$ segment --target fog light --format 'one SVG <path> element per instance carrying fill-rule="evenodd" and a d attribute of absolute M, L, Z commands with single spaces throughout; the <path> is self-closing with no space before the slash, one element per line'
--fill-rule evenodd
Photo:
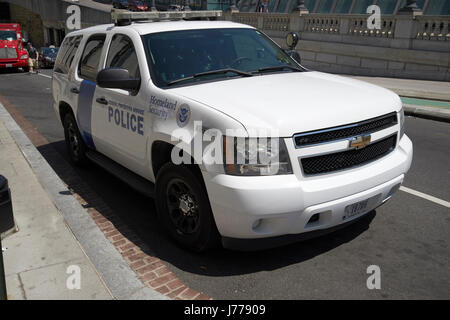
<path fill-rule="evenodd" d="M 254 220 L 252 227 L 253 230 L 257 229 L 261 224 L 262 220 L 263 219 L 259 219 L 255 221 Z"/>
<path fill-rule="evenodd" d="M 315 214 L 312 216 L 311 217 L 308 222 L 308 224 L 311 223 L 319 221 L 320 217 L 320 214 Z"/>

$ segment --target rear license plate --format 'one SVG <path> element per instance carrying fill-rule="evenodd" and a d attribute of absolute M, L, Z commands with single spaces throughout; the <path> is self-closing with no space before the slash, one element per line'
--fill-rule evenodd
<path fill-rule="evenodd" d="M 12 68 L 12 64 L 6 64 L 6 68 Z"/>
<path fill-rule="evenodd" d="M 350 218 L 351 217 L 362 213 L 365 212 L 368 207 L 368 204 L 370 199 L 366 199 L 366 200 L 355 203 L 347 206 L 345 209 L 346 218 Z"/>

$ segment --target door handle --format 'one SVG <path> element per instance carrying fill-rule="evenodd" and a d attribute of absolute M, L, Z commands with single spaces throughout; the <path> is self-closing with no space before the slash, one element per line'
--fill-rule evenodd
<path fill-rule="evenodd" d="M 97 98 L 96 101 L 101 104 L 107 105 L 108 103 L 108 101 L 103 97 L 99 98 Z"/>
<path fill-rule="evenodd" d="M 72 87 L 70 91 L 75 94 L 79 94 L 80 93 L 79 89 L 78 89 L 74 87 L 73 89 Z"/>

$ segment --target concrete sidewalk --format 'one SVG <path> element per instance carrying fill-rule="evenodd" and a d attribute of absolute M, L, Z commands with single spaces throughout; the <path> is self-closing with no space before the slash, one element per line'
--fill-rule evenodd
<path fill-rule="evenodd" d="M 8 178 L 11 191 L 15 218 L 19 231 L 6 237 L 1 243 L 6 250 L 3 253 L 4 258 L 8 298 L 13 300 L 26 299 L 112 299 L 112 295 L 78 242 L 66 224 L 64 218 L 54 205 L 33 172 L 24 156 L 2 121 L 0 119 L 0 173 Z M 67 273 L 69 266 L 80 269 L 80 289 L 68 289 L 66 282 L 73 271 Z"/>
<path fill-rule="evenodd" d="M 9 299 L 78 299 L 165 300 L 169 298 L 146 286 L 100 229 L 83 206 L 77 200 L 39 152 L 0 102 L 0 173 L 8 179 L 11 189 L 14 213 L 19 231 L 6 237 L 2 242 L 2 246 L 6 249 L 3 253 Z M 68 289 L 75 271 L 80 271 L 80 289 Z"/>
<path fill-rule="evenodd" d="M 402 97 L 405 114 L 411 116 L 450 123 L 450 82 L 429 81 L 421 80 L 386 78 L 374 77 L 350 76 L 353 78 L 386 88 L 393 91 Z"/>
<path fill-rule="evenodd" d="M 416 80 L 408 79 L 388 78 L 374 77 L 352 76 L 352 78 L 358 79 L 364 81 L 387 88 L 395 92 L 402 97 L 410 97 L 415 98 L 437 100 L 450 101 L 450 82 L 436 81 Z"/>

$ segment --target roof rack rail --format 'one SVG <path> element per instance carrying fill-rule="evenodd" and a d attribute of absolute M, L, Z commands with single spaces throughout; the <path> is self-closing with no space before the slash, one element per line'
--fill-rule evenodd
<path fill-rule="evenodd" d="M 139 22 L 150 21 L 173 20 L 189 19 L 204 18 L 216 18 L 222 16 L 222 11 L 220 10 L 189 11 L 160 11 L 138 12 L 132 12 L 127 10 L 121 9 L 111 9 L 111 16 L 112 20 L 116 26 L 121 26 L 130 25 L 134 21 Z"/>

